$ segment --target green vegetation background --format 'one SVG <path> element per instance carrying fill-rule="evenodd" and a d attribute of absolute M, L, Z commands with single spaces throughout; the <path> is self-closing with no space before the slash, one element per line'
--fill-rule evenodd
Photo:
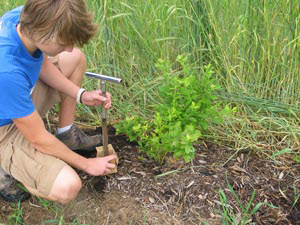
<path fill-rule="evenodd" d="M 216 79 L 223 89 L 218 93 L 219 97 L 225 103 L 238 108 L 235 116 L 226 120 L 224 124 L 212 128 L 208 137 L 221 143 L 233 145 L 237 150 L 249 147 L 266 151 L 272 151 L 286 148 L 299 149 L 299 128 L 300 116 L 299 103 L 300 82 L 299 69 L 300 52 L 299 48 L 300 42 L 300 6 L 297 1 L 289 0 L 274 0 L 270 1 L 250 0 L 169 0 L 162 1 L 154 0 L 141 1 L 137 0 L 87 0 L 88 8 L 95 13 L 95 20 L 99 25 L 99 32 L 97 37 L 88 45 L 84 49 L 89 63 L 88 70 L 94 72 L 120 77 L 125 81 L 122 86 L 113 84 L 108 87 L 109 91 L 113 93 L 114 106 L 110 112 L 110 121 L 117 121 L 129 115 L 140 114 L 151 114 L 151 104 L 156 103 L 157 88 L 160 84 L 161 77 L 155 66 L 158 59 L 169 59 L 174 62 L 178 54 L 186 54 L 195 69 L 199 69 L 210 63 L 214 69 Z M 80 106 L 79 115 L 89 123 L 100 124 L 99 115 L 99 110 Z M 3 0 L 0 9 L 1 16 L 5 11 L 25 3 L 20 0 Z M 86 88 L 91 89 L 98 87 L 97 82 L 86 78 L 84 84 Z M 178 65 L 174 64 L 175 70 Z"/>

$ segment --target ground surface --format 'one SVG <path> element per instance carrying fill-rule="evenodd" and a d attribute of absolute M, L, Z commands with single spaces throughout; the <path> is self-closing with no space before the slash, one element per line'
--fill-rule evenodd
<path fill-rule="evenodd" d="M 282 160 L 284 163 L 259 156 L 251 151 L 246 149 L 235 154 L 233 150 L 218 147 L 212 144 L 204 143 L 195 146 L 197 150 L 196 158 L 193 162 L 188 164 L 168 158 L 164 165 L 159 165 L 139 152 L 138 146 L 134 143 L 129 143 L 124 136 L 116 136 L 112 134 L 110 140 L 120 159 L 118 174 L 110 175 L 106 177 L 91 177 L 84 173 L 80 173 L 84 183 L 84 187 L 75 201 L 64 207 L 48 202 L 43 202 L 34 197 L 23 203 L 16 211 L 16 206 L 0 200 L 0 222 L 6 224 L 12 223 L 17 216 L 17 212 L 21 211 L 23 224 L 108 224 L 112 225 L 141 224 L 172 224 L 176 225 L 187 224 L 223 224 L 221 217 L 223 211 L 219 192 L 223 190 L 227 199 L 226 206 L 234 213 L 238 220 L 244 216 L 241 206 L 228 188 L 232 186 L 242 205 L 246 207 L 254 190 L 256 191 L 255 196 L 250 208 L 249 212 L 260 202 L 266 203 L 260 207 L 256 214 L 250 218 L 249 222 L 256 224 L 300 224 L 300 199 L 298 202 L 300 187 L 300 170 L 299 165 L 293 163 L 293 160 L 286 159 Z M 267 206 L 267 203 L 272 204 L 277 208 Z"/>

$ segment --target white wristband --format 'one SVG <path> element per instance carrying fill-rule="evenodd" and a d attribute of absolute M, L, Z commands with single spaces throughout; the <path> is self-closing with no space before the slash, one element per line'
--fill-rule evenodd
<path fill-rule="evenodd" d="M 81 88 L 78 92 L 76 98 L 76 100 L 78 104 L 82 103 L 81 100 L 81 96 L 84 91 L 87 91 L 85 89 Z"/>

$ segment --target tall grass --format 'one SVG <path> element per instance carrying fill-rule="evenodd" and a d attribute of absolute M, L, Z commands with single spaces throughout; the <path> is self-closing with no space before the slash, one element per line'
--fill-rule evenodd
<path fill-rule="evenodd" d="M 299 65 L 300 55 L 299 47 L 300 41 L 300 6 L 297 1 L 289 0 L 275 0 L 271 1 L 251 0 L 169 0 L 161 1 L 151 0 L 147 1 L 129 0 L 112 1 L 108 0 L 87 0 L 88 8 L 95 13 L 95 20 L 99 25 L 99 32 L 97 37 L 84 48 L 87 56 L 89 70 L 94 72 L 103 73 L 123 78 L 124 82 L 122 86 L 110 84 L 109 89 L 113 94 L 114 105 L 110 114 L 111 119 L 122 119 L 127 115 L 139 113 L 151 113 L 151 105 L 156 101 L 157 89 L 161 78 L 155 67 L 156 60 L 160 58 L 174 60 L 178 54 L 187 54 L 194 67 L 200 69 L 207 64 L 212 64 L 215 69 L 215 74 L 224 91 L 218 94 L 226 103 L 230 103 L 238 109 L 235 117 L 230 119 L 220 128 L 214 128 L 210 136 L 219 141 L 233 143 L 238 148 L 252 147 L 272 150 L 288 145 L 294 148 L 299 148 L 300 88 L 300 69 Z M 98 109 L 91 109 L 81 106 L 79 110 L 98 124 Z M 14 1 L 4 0 L 0 13 L 18 4 Z M 85 78 L 85 86 L 90 89 L 97 87 L 97 82 Z"/>
<path fill-rule="evenodd" d="M 237 148 L 253 147 L 268 150 L 273 150 L 289 145 L 295 148 L 299 147 L 299 118 L 300 114 L 299 105 L 300 70 L 299 63 L 299 33 L 300 5 L 295 1 L 226 0 L 222 1 L 214 0 L 198 0 L 146 1 L 142 3 L 136 0 L 110 1 L 90 1 L 90 9 L 95 9 L 96 19 L 100 26 L 99 36 L 86 50 L 90 58 L 90 70 L 102 72 L 121 77 L 125 80 L 125 88 L 119 88 L 113 87 L 113 92 L 116 97 L 115 115 L 119 118 L 129 114 L 140 113 L 147 113 L 156 96 L 156 88 L 159 84 L 160 77 L 155 68 L 155 63 L 158 58 L 168 58 L 172 61 L 179 54 L 188 54 L 195 67 L 200 68 L 204 65 L 209 63 L 213 65 L 219 81 L 224 91 L 218 95 L 225 101 L 231 103 L 239 109 L 235 117 L 228 120 L 221 129 L 213 129 L 214 139 L 234 143 Z"/>
<path fill-rule="evenodd" d="M 210 1 L 209 7 L 211 12 L 209 16 L 210 23 L 213 24 L 216 32 L 216 43 L 218 54 L 221 60 L 218 60 L 220 68 L 224 70 L 225 75 L 223 80 L 229 91 L 234 92 L 243 93 L 260 98 L 272 100 L 285 104 L 295 103 L 299 106 L 298 100 L 300 83 L 299 70 L 299 52 L 298 48 L 299 42 L 299 5 L 294 1 L 259 1 Z"/>
<path fill-rule="evenodd" d="M 1 0 L 0 11 L 0 16 L 1 16 L 7 11 L 12 9 L 16 7 L 24 4 L 25 0 L 3 0 L 2 2 Z"/>
<path fill-rule="evenodd" d="M 229 93 L 237 93 L 287 104 L 293 104 L 299 106 L 299 93 L 300 81 L 298 64 L 300 55 L 298 50 L 299 40 L 299 31 L 300 7 L 296 1 L 267 1 L 253 0 L 233 1 L 177 0 L 158 2 L 160 1 L 146 1 L 142 3 L 134 0 L 114 1 L 102 1 L 90 1 L 91 8 L 98 8 L 95 12 L 97 21 L 100 25 L 100 32 L 96 42 L 89 49 L 93 58 L 93 67 L 99 70 L 99 66 L 108 72 L 125 76 L 128 82 L 139 80 L 143 80 L 149 76 L 153 78 L 155 70 L 154 66 L 157 58 L 167 58 L 174 59 L 179 54 L 185 53 L 190 54 L 197 67 L 211 62 L 215 67 L 217 74 Z"/>
<path fill-rule="evenodd" d="M 258 147 L 265 150 L 273 150 L 286 144 L 295 148 L 299 147 L 299 95 L 300 91 L 299 62 L 299 30 L 300 6 L 294 1 L 208 1 L 206 5 L 209 12 L 208 17 L 215 33 L 215 48 L 214 63 L 220 79 L 226 90 L 222 95 L 225 100 L 236 103 L 239 107 L 241 113 L 240 118 L 229 122 L 224 134 L 225 137 L 233 136 L 238 147 Z"/>
<path fill-rule="evenodd" d="M 142 3 L 138 1 L 93 1 L 90 8 L 98 8 L 95 14 L 97 22 L 100 26 L 99 37 L 86 49 L 88 53 L 95 60 L 90 60 L 90 69 L 93 71 L 103 72 L 112 75 L 124 78 L 126 88 L 120 89 L 114 86 L 117 89 L 115 93 L 121 101 L 117 103 L 118 109 L 115 110 L 122 115 L 136 111 L 143 112 L 148 109 L 148 104 L 155 101 L 156 91 L 155 87 L 159 84 L 160 78 L 156 72 L 155 65 L 156 61 L 160 58 L 175 60 L 178 54 L 184 53 L 198 55 L 194 58 L 201 64 L 195 65 L 200 66 L 204 65 L 201 59 L 201 55 L 205 53 L 204 46 L 201 47 L 201 33 L 199 37 L 196 22 L 191 16 L 194 9 L 186 6 L 187 2 L 177 0 L 175 1 L 145 1 Z"/>

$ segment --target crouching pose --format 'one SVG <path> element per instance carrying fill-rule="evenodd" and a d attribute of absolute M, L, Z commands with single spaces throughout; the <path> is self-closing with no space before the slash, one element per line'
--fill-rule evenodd
<path fill-rule="evenodd" d="M 82 185 L 80 178 L 73 167 L 95 176 L 101 175 L 116 167 L 108 161 L 115 159 L 115 155 L 101 158 L 85 158 L 72 150 L 83 150 L 90 151 L 101 144 L 101 136 L 88 136 L 73 124 L 77 102 L 90 106 L 96 106 L 103 104 L 108 109 L 111 105 L 111 98 L 109 93 L 103 98 L 100 90 L 86 91 L 80 87 L 86 67 L 85 55 L 76 46 L 80 47 L 87 43 L 96 33 L 96 27 L 92 22 L 92 16 L 88 13 L 84 0 L 27 0 L 24 5 L 6 13 L 0 18 L 0 194 L 5 200 L 14 201 L 27 199 L 30 195 L 16 185 L 20 181 L 30 193 L 44 198 L 62 203 L 66 203 L 75 198 L 80 190 Z M 59 120 L 57 134 L 53 135 L 46 130 L 41 117 L 56 103 L 60 104 Z"/>

